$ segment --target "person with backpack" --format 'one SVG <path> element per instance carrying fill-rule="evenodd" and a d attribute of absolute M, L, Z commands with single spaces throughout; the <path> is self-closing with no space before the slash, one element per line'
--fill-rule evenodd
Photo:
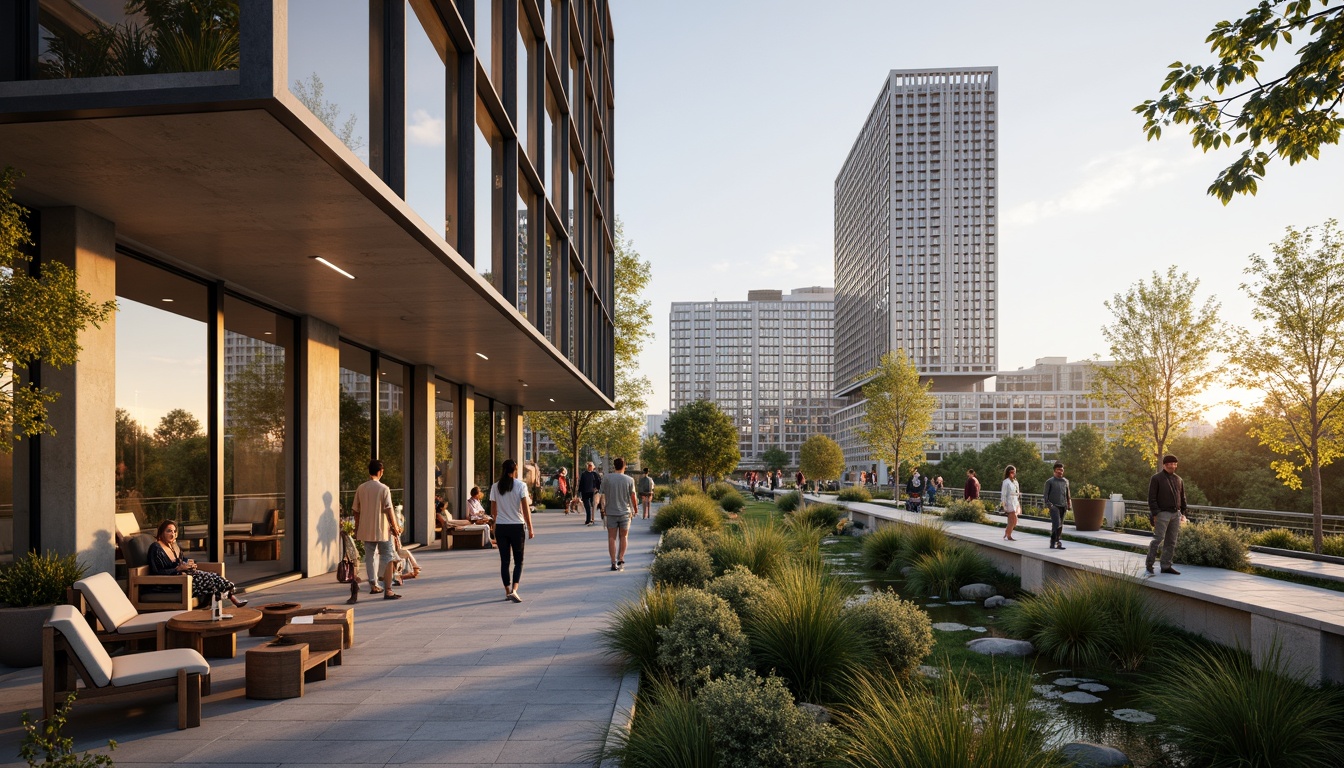
<path fill-rule="evenodd" d="M 645 468 L 642 473 L 636 484 L 639 504 L 644 520 L 650 517 L 652 499 L 654 491 L 654 483 L 647 468 Z"/>

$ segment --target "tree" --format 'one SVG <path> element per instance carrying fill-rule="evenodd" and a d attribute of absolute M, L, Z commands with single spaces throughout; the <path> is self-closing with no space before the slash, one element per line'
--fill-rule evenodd
<path fill-rule="evenodd" d="M 1146 501 L 1148 484 L 1153 472 L 1149 456 L 1139 448 L 1125 443 L 1121 440 L 1111 441 L 1105 468 L 1096 478 L 1094 482 L 1106 494 L 1121 493 L 1126 499 L 1140 499 Z"/>
<path fill-rule="evenodd" d="M 58 399 L 61 393 L 21 380 L 20 371 L 38 363 L 58 369 L 75 363 L 81 350 L 77 336 L 89 323 L 99 328 L 117 307 L 114 301 L 94 303 L 89 294 L 78 287 L 76 272 L 58 261 L 44 261 L 36 278 L 28 272 L 31 256 L 22 249 L 32 245 L 24 208 L 13 201 L 12 196 L 18 173 L 8 166 L 0 174 L 0 451 L 11 452 L 16 439 L 43 434 L 56 435 L 48 419 L 47 407 Z"/>
<path fill-rule="evenodd" d="M 877 367 L 863 375 L 871 381 L 863 387 L 863 394 L 867 401 L 866 421 L 859 433 L 872 452 L 894 467 L 898 478 L 903 478 L 902 467 L 905 462 L 917 463 L 923 460 L 937 400 L 929 392 L 932 382 L 920 383 L 918 371 L 902 349 L 882 355 Z"/>
<path fill-rule="evenodd" d="M 340 423 L 338 448 L 340 465 L 340 488 L 344 491 L 352 491 L 368 479 L 367 467 L 372 455 L 370 423 L 370 412 L 367 404 L 362 402 L 342 385 L 339 400 L 339 419 Z"/>
<path fill-rule="evenodd" d="M 1244 144 L 1248 146 L 1232 164 L 1222 170 L 1207 191 L 1227 205 L 1234 194 L 1255 194 L 1272 155 L 1286 159 L 1291 166 L 1309 158 L 1316 159 L 1323 144 L 1338 144 L 1344 120 L 1339 107 L 1344 96 L 1344 7 L 1329 8 L 1330 0 L 1264 0 L 1238 20 L 1217 22 L 1207 40 L 1218 61 L 1211 65 L 1172 63 L 1162 86 L 1162 95 L 1133 108 L 1145 118 L 1144 128 L 1150 141 L 1159 138 L 1165 125 L 1189 125 L 1194 145 L 1205 151 Z M 1295 52 L 1296 61 L 1280 75 L 1261 75 L 1262 51 L 1276 49 L 1278 43 L 1292 44 L 1295 35 L 1307 42 Z"/>
<path fill-rule="evenodd" d="M 740 461 L 737 430 L 732 420 L 715 404 L 706 400 L 698 400 L 683 407 L 668 417 L 663 426 L 663 445 L 669 467 L 674 474 L 699 476 L 703 491 L 707 486 L 709 478 L 729 474 Z"/>
<path fill-rule="evenodd" d="M 203 434 L 200 422 L 189 412 L 181 408 L 171 410 L 161 418 L 159 425 L 155 428 L 154 437 L 162 445 L 167 445 L 198 436 Z"/>
<path fill-rule="evenodd" d="M 1223 328 L 1218 317 L 1219 304 L 1211 297 L 1197 308 L 1193 299 L 1200 282 L 1172 267 L 1164 275 L 1154 272 L 1150 282 L 1141 280 L 1123 294 L 1118 294 L 1104 304 L 1114 315 L 1114 322 L 1102 328 L 1114 364 L 1095 366 L 1091 397 L 1124 414 L 1120 429 L 1123 440 L 1147 452 L 1150 466 L 1156 467 L 1169 441 L 1208 409 L 1198 398 L 1214 384 L 1221 372 L 1214 360 Z"/>
<path fill-rule="evenodd" d="M 761 456 L 761 461 L 765 468 L 769 470 L 781 470 L 790 464 L 790 454 L 776 445 L 765 450 Z"/>
<path fill-rule="evenodd" d="M 814 434 L 803 443 L 799 452 L 800 459 L 799 468 L 806 478 L 820 482 L 839 478 L 844 469 L 845 463 L 843 451 L 837 442 L 824 435 Z"/>
<path fill-rule="evenodd" d="M 1104 471 L 1109 451 L 1105 436 L 1098 430 L 1087 424 L 1081 424 L 1062 437 L 1058 457 L 1059 461 L 1065 465 L 1067 474 L 1074 485 L 1095 484 L 1095 478 Z"/>
<path fill-rule="evenodd" d="M 1241 329 L 1229 351 L 1235 363 L 1234 383 L 1265 392 L 1265 400 L 1251 433 L 1282 458 L 1271 464 L 1278 478 L 1291 488 L 1300 489 L 1304 470 L 1311 484 L 1314 548 L 1320 554 L 1323 540 L 1321 469 L 1344 454 L 1344 239 L 1332 218 L 1319 230 L 1319 246 L 1315 226 L 1300 232 L 1288 227 L 1284 240 L 1275 245 L 1273 263 L 1254 253 L 1245 272 L 1251 279 L 1240 287 L 1253 300 L 1252 317 L 1263 326 L 1256 333 Z"/>
<path fill-rule="evenodd" d="M 353 152 L 357 152 L 365 146 L 363 137 L 355 134 L 358 117 L 352 112 L 338 128 L 337 123 L 340 116 L 341 108 L 338 104 L 324 100 L 325 86 L 318 74 L 314 71 L 307 80 L 295 80 L 290 90 L 296 98 Z"/>
<path fill-rule="evenodd" d="M 990 490 L 996 489 L 1002 481 L 1006 467 L 1011 464 L 1016 467 L 1019 486 L 1023 493 L 1040 493 L 1051 471 L 1048 465 L 1043 461 L 1038 446 L 1019 436 L 1012 435 L 988 444 L 980 452 L 980 460 L 985 469 L 983 473 L 978 472 L 982 485 Z"/>
<path fill-rule="evenodd" d="M 642 467 L 648 470 L 653 476 L 660 476 L 666 471 L 667 465 L 665 453 L 660 435 L 653 434 L 644 438 L 641 445 L 639 456 Z"/>

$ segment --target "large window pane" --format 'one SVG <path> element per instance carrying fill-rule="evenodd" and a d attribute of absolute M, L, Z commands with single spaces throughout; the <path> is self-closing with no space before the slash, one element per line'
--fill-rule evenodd
<path fill-rule="evenodd" d="M 446 168 L 446 140 L 447 120 L 445 60 L 449 52 L 446 35 L 441 28 L 437 15 L 427 11 L 428 19 L 418 16 L 411 3 L 406 2 L 407 47 L 406 67 L 406 201 L 429 226 L 442 235 L 447 233 Z"/>
<path fill-rule="evenodd" d="M 494 40 L 494 31 L 499 27 L 500 9 L 496 0 L 475 0 L 474 40 L 476 47 L 476 54 L 489 78 L 498 91 L 498 85 L 501 81 L 499 75 L 501 69 L 498 54 Z"/>
<path fill-rule="evenodd" d="M 293 538 L 286 533 L 293 528 L 293 520 L 287 520 L 287 503 L 292 463 L 287 439 L 292 412 L 294 368 L 293 320 L 239 298 L 224 298 L 225 333 L 224 390 L 224 540 L 226 550 L 239 552 L 240 564 L 229 563 L 234 581 L 248 581 L 294 569 Z"/>
<path fill-rule="evenodd" d="M 344 143 L 366 165 L 369 160 L 369 9 L 368 0 L 291 0 L 288 4 L 288 66 L 290 91 Z"/>
<path fill-rule="evenodd" d="M 399 508 L 403 504 L 407 477 L 405 457 L 405 426 L 406 387 L 408 380 L 407 366 L 384 359 L 379 363 L 379 457 L 384 465 L 383 482 L 390 487 L 394 506 Z"/>
<path fill-rule="evenodd" d="M 42 0 L 38 4 L 38 57 L 37 78 L 78 78 L 219 70 L 238 70 L 239 64 L 240 16 L 237 2 L 212 3 L 212 15 L 204 19 L 189 17 L 188 23 L 182 23 L 169 4 L 150 3 L 146 12 L 127 14 L 124 0 Z M 176 43 L 170 46 L 156 46 L 153 41 L 162 35 Z"/>
<path fill-rule="evenodd" d="M 207 292 L 204 286 L 122 254 L 117 259 L 118 312 L 116 319 L 116 406 L 115 445 L 117 513 L 132 516 L 122 525 L 153 533 L 162 520 L 177 520 L 183 549 L 205 551 L 211 512 L 208 493 L 209 474 L 207 344 Z"/>
<path fill-rule="evenodd" d="M 456 446 L 452 443 L 456 421 L 457 386 L 440 380 L 436 382 L 435 405 L 435 490 L 436 502 L 441 501 L 445 503 L 450 513 L 460 518 L 455 471 L 455 455 Z"/>
<path fill-rule="evenodd" d="M 532 52 L 535 44 L 533 35 L 525 13 L 519 13 L 519 28 L 517 32 L 517 113 L 516 126 L 519 148 L 530 157 L 535 157 L 535 149 L 529 141 L 532 137 L 531 124 L 534 95 L 534 85 L 531 79 L 531 70 Z"/>
<path fill-rule="evenodd" d="M 494 427 L 493 441 L 494 449 L 494 465 L 493 476 L 497 477 L 501 476 L 503 462 L 510 457 L 508 438 L 508 417 L 507 406 L 495 402 L 493 415 Z"/>
<path fill-rule="evenodd" d="M 484 107 L 478 103 L 478 129 L 476 133 L 474 189 L 475 197 L 475 267 L 477 272 L 485 277 L 498 291 L 501 276 L 494 273 L 497 251 L 501 244 L 496 235 L 500 228 L 498 218 L 502 216 L 503 190 L 502 165 L 502 151 L 493 123 L 484 114 Z"/>
<path fill-rule="evenodd" d="M 481 488 L 488 501 L 488 489 L 493 481 L 491 457 L 492 436 L 490 402 L 488 398 L 476 397 L 474 401 L 474 420 L 473 429 L 474 451 L 474 484 Z"/>
<path fill-rule="evenodd" d="M 368 479 L 367 464 L 372 457 L 371 436 L 372 425 L 371 392 L 371 355 L 369 351 L 344 342 L 340 346 L 340 434 L 339 438 L 341 507 L 343 516 L 352 515 L 351 506 L 355 489 Z"/>
<path fill-rule="evenodd" d="M 529 208 L 527 182 L 520 177 L 517 201 L 516 226 L 517 248 L 516 280 L 517 290 L 517 310 L 535 323 L 535 318 L 530 317 L 528 313 L 530 252 L 529 233 Z"/>

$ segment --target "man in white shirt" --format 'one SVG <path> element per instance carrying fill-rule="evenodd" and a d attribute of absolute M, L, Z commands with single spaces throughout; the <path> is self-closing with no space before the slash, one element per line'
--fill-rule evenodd
<path fill-rule="evenodd" d="M 400 536 L 401 530 L 396 519 L 389 487 L 381 482 L 384 471 L 383 463 L 375 459 L 369 462 L 368 468 L 370 479 L 356 490 L 352 507 L 355 519 L 356 537 L 365 543 L 366 575 L 371 585 L 370 594 L 384 593 L 384 599 L 395 600 L 402 596 L 391 591 L 394 570 L 400 561 L 396 554 L 395 539 Z M 380 558 L 384 564 L 382 584 L 378 582 L 376 563 Z"/>
<path fill-rule="evenodd" d="M 608 544 L 612 571 L 623 570 L 624 558 L 627 548 L 630 522 L 638 503 L 635 493 L 635 481 L 625 474 L 625 460 L 619 457 L 613 460 L 614 471 L 603 476 L 600 489 L 605 507 L 605 523 L 608 534 Z"/>

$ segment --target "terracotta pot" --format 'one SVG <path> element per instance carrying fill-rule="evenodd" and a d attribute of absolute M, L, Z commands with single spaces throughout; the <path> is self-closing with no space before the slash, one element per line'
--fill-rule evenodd
<path fill-rule="evenodd" d="M 1101 499 L 1088 499 L 1072 498 L 1072 505 L 1075 522 L 1075 529 L 1079 531 L 1097 531 L 1101 529 L 1104 518 L 1107 500 Z"/>
<path fill-rule="evenodd" d="M 4 626 L 4 631 L 0 633 L 0 664 L 12 667 L 33 667 L 42 665 L 42 626 L 52 613 L 52 605 L 26 607 L 0 607 L 0 626 Z"/>

